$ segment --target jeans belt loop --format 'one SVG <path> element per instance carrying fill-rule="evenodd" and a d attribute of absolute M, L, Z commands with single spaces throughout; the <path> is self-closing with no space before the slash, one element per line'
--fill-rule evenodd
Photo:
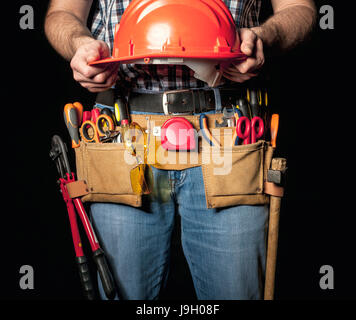
<path fill-rule="evenodd" d="M 215 99 L 215 109 L 217 113 L 221 113 L 222 112 L 222 108 L 221 99 L 220 90 L 217 88 L 210 88 L 213 90 Z"/>
<path fill-rule="evenodd" d="M 193 96 L 193 91 L 192 93 L 191 89 L 181 89 L 179 90 L 175 90 L 165 91 L 162 96 L 162 102 L 163 110 L 165 115 L 189 115 L 194 113 L 195 112 L 195 106 L 193 102 L 193 106 L 194 110 L 190 111 L 192 112 L 171 113 L 169 110 L 169 104 L 168 95 L 171 94 L 182 92 L 191 92 Z"/>

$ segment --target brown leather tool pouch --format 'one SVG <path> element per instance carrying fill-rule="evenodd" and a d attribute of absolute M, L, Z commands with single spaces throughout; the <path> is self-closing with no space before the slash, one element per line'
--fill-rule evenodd
<path fill-rule="evenodd" d="M 269 203 L 269 197 L 264 192 L 264 183 L 271 161 L 273 153 L 273 148 L 268 145 L 265 141 L 259 141 L 253 144 L 235 146 L 222 149 L 217 148 L 203 149 L 202 154 L 203 163 L 202 164 L 202 169 L 204 181 L 207 206 L 209 208 L 214 208 L 238 205 L 259 205 Z"/>
<path fill-rule="evenodd" d="M 88 194 L 82 197 L 82 201 L 99 202 L 105 202 L 122 203 L 137 207 L 141 206 L 141 196 L 134 193 L 132 190 L 130 178 L 130 172 L 137 164 L 136 160 L 125 151 L 125 146 L 121 143 L 89 143 L 81 142 L 80 147 L 76 148 L 76 164 L 78 180 L 83 180 L 87 183 Z"/>

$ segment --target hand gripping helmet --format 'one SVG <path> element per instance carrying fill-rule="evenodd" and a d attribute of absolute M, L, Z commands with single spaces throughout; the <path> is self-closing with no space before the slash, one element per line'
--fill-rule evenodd
<path fill-rule="evenodd" d="M 225 4 L 220 0 L 133 0 L 129 5 L 122 16 L 120 23 L 116 26 L 115 30 L 113 50 L 111 58 L 95 61 L 90 64 L 97 64 L 114 62 L 150 64 L 184 64 L 195 71 L 195 77 L 207 82 L 211 86 L 217 85 L 220 78 L 216 66 L 223 61 L 232 60 L 242 60 L 247 57 L 239 51 L 237 42 L 235 25 L 232 16 Z"/>

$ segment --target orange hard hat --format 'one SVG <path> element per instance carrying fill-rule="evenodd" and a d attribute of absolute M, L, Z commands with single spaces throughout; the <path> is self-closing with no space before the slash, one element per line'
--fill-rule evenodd
<path fill-rule="evenodd" d="M 160 58 L 176 58 L 211 59 L 219 61 L 226 60 L 242 60 L 246 58 L 235 43 L 240 40 L 236 37 L 236 28 L 230 12 L 222 0 L 133 0 L 122 15 L 120 23 L 116 26 L 115 31 L 112 57 L 92 62 L 91 64 L 97 64 L 113 62 L 132 63 L 152 63 L 151 59 Z M 164 63 L 175 64 L 174 59 Z"/>

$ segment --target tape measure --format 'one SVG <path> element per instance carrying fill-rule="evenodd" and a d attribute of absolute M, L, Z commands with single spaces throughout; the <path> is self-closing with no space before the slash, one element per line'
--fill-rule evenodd
<path fill-rule="evenodd" d="M 164 149 L 168 150 L 181 151 L 186 151 L 195 150 L 196 146 L 196 132 L 191 123 L 186 119 L 182 117 L 172 117 L 163 124 L 161 128 L 161 145 Z"/>

